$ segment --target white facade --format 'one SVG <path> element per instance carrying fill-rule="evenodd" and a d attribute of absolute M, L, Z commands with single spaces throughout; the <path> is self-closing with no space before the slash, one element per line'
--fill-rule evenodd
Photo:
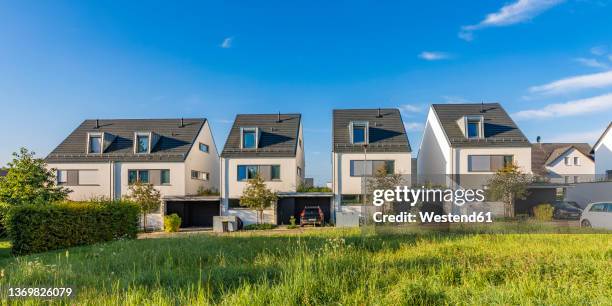
<path fill-rule="evenodd" d="M 299 128 L 296 152 L 294 157 L 262 157 L 258 158 L 248 157 L 221 157 L 220 180 L 221 182 L 220 187 L 222 215 L 230 215 L 239 217 L 244 224 L 252 224 L 257 222 L 257 212 L 251 209 L 239 207 L 230 207 L 230 201 L 235 201 L 239 200 L 243 193 L 244 188 L 248 185 L 247 180 L 240 180 L 238 176 L 238 166 L 280 166 L 280 179 L 270 180 L 265 181 L 266 186 L 271 190 L 275 192 L 296 192 L 297 188 L 301 185 L 304 179 L 305 172 L 305 165 L 303 137 L 301 123 Z M 271 207 L 264 211 L 264 218 L 263 223 L 276 223 L 276 218 L 275 207 Z"/>
<path fill-rule="evenodd" d="M 469 159 L 475 156 L 512 156 L 513 163 L 518 166 L 523 173 L 531 173 L 531 147 L 502 147 L 498 146 L 484 147 L 453 147 L 448 139 L 436 114 L 432 106 L 430 108 L 425 126 L 422 140 L 420 146 L 417 161 L 418 182 L 421 184 L 429 184 L 450 186 L 454 182 L 463 185 L 466 183 L 471 186 L 477 186 L 486 184 L 486 177 L 495 173 L 494 171 L 471 171 Z"/>
<path fill-rule="evenodd" d="M 73 191 L 69 194 L 69 199 L 75 201 L 82 201 L 102 197 L 114 199 L 118 199 L 129 194 L 128 174 L 130 170 L 168 170 L 170 179 L 168 184 L 154 184 L 156 189 L 160 191 L 162 197 L 169 196 L 180 196 L 197 195 L 199 188 L 219 190 L 219 157 L 209 125 L 206 121 L 191 148 L 184 162 L 122 162 L 118 161 L 100 162 L 75 162 L 49 163 L 48 168 L 62 171 L 77 170 L 76 181 L 64 183 L 65 187 Z M 191 170 L 208 173 L 208 180 L 191 178 Z M 209 151 L 206 153 L 199 150 L 199 143 L 208 145 Z"/>
<path fill-rule="evenodd" d="M 575 148 L 572 148 L 544 166 L 547 171 L 547 176 L 552 183 L 576 183 L 593 181 L 595 170 L 595 162 L 589 157 L 585 155 Z"/>
<path fill-rule="evenodd" d="M 342 205 L 342 195 L 359 195 L 363 194 L 364 185 L 362 176 L 351 176 L 351 161 L 379 161 L 393 161 L 394 166 L 393 173 L 399 174 L 403 177 L 404 181 L 407 186 L 411 186 L 411 166 L 412 156 L 410 152 L 374 153 L 337 153 L 333 152 L 332 157 L 333 180 L 332 189 L 334 196 L 334 205 L 336 211 L 346 211 L 355 210 L 349 205 Z"/>
<path fill-rule="evenodd" d="M 595 160 L 595 172 L 598 177 L 612 179 L 612 122 L 601 136 L 593 148 L 593 153 Z"/>

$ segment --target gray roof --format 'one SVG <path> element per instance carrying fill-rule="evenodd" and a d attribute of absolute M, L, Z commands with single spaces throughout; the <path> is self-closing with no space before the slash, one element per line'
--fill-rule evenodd
<path fill-rule="evenodd" d="M 85 120 L 57 147 L 47 156 L 46 162 L 50 163 L 59 162 L 86 162 L 109 161 L 184 161 L 207 119 L 183 119 L 184 126 L 180 127 L 181 119 L 104 119 L 98 120 L 100 126 L 96 129 L 96 120 Z M 104 132 L 116 137 L 102 154 L 87 154 L 87 135 L 91 132 Z M 134 154 L 134 136 L 135 132 L 152 132 L 159 136 L 159 139 L 149 154 Z"/>
<path fill-rule="evenodd" d="M 579 151 L 593 161 L 593 156 L 590 154 L 591 148 L 588 143 L 536 143 L 532 145 L 532 170 L 535 174 L 545 176 L 547 173 L 545 166 L 555 160 L 569 150 L 573 148 Z"/>
<path fill-rule="evenodd" d="M 433 104 L 432 106 L 437 116 L 448 139 L 453 147 L 529 147 L 530 143 L 515 123 L 502 107 L 499 103 L 476 103 L 474 104 Z M 472 115 L 482 115 L 484 118 L 484 138 L 480 139 L 468 139 L 461 130 L 457 121 L 462 117 Z"/>
<path fill-rule="evenodd" d="M 221 155 L 223 157 L 296 157 L 298 138 L 301 122 L 301 114 L 295 113 L 289 114 L 280 114 L 280 122 L 279 119 L 279 114 L 240 114 L 236 116 Z M 241 128 L 248 128 L 254 127 L 259 129 L 258 149 L 241 149 Z"/>
<path fill-rule="evenodd" d="M 332 151 L 340 153 L 363 152 L 363 145 L 357 144 L 352 144 L 350 138 L 349 126 L 352 121 L 369 121 L 369 135 L 367 152 L 411 152 L 411 148 L 399 110 L 395 108 L 385 108 L 380 110 L 381 116 L 378 116 L 379 109 L 339 109 L 333 110 L 333 146 Z"/>

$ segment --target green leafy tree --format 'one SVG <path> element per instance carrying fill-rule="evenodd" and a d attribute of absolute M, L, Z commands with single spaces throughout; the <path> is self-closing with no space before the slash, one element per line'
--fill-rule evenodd
<path fill-rule="evenodd" d="M 277 200 L 277 195 L 269 189 L 267 188 L 262 177 L 258 175 L 254 179 L 250 179 L 240 199 L 240 206 L 248 207 L 257 211 L 257 221 L 259 225 L 263 219 L 263 213 L 265 209 L 271 206 L 273 202 Z"/>
<path fill-rule="evenodd" d="M 8 171 L 4 177 L 0 177 L 0 202 L 4 202 L 10 205 L 33 204 L 46 204 L 64 200 L 66 199 L 71 190 L 56 184 L 54 170 L 48 169 L 46 164 L 43 159 L 33 157 L 35 152 L 30 152 L 25 148 L 21 148 L 19 152 L 13 153 L 13 160 L 8 163 Z"/>
<path fill-rule="evenodd" d="M 146 233 L 146 218 L 147 214 L 155 212 L 159 210 L 161 203 L 161 195 L 159 191 L 154 188 L 152 184 L 147 184 L 137 181 L 129 187 L 130 194 L 128 197 L 128 199 L 137 204 L 139 207 L 143 222 L 143 229 Z"/>
<path fill-rule="evenodd" d="M 504 215 L 507 217 L 514 217 L 515 209 L 515 199 L 525 199 L 528 194 L 527 187 L 532 181 L 531 176 L 521 172 L 519 168 L 515 165 L 511 165 L 498 170 L 495 174 L 488 182 L 487 196 L 494 200 L 502 201 L 504 204 Z"/>

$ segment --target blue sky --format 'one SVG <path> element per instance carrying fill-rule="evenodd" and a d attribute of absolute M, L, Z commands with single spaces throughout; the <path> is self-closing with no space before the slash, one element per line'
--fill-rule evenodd
<path fill-rule="evenodd" d="M 0 140 L 0 165 L 10 161 L 11 153 L 24 145 L 44 157 L 85 118 L 141 118 L 206 117 L 211 121 L 217 147 L 221 150 L 235 113 L 301 112 L 303 116 L 307 157 L 306 174 L 321 184 L 329 180 L 331 172 L 331 109 L 336 108 L 400 107 L 415 154 L 418 147 L 428 105 L 432 103 L 501 102 L 532 141 L 539 135 L 546 141 L 584 141 L 593 143 L 612 117 L 612 3 L 605 1 L 516 0 L 512 1 L 452 1 L 409 2 L 405 1 L 338 1 L 182 2 L 178 4 L 150 1 L 0 1 Z"/>

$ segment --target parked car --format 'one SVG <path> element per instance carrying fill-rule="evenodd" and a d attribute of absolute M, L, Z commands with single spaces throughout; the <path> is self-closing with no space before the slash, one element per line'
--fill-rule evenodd
<path fill-rule="evenodd" d="M 612 202 L 597 202 L 588 204 L 582 213 L 580 220 L 581 227 L 589 227 L 611 229 L 612 231 Z"/>
<path fill-rule="evenodd" d="M 300 214 L 300 225 L 303 226 L 309 224 L 311 224 L 315 226 L 318 225 L 322 225 L 324 220 L 324 214 L 320 207 L 316 206 L 308 206 L 304 208 Z"/>
<path fill-rule="evenodd" d="M 553 219 L 562 219 L 579 220 L 583 209 L 578 208 L 576 202 L 566 201 L 557 201 L 552 204 L 554 209 L 553 214 Z"/>

